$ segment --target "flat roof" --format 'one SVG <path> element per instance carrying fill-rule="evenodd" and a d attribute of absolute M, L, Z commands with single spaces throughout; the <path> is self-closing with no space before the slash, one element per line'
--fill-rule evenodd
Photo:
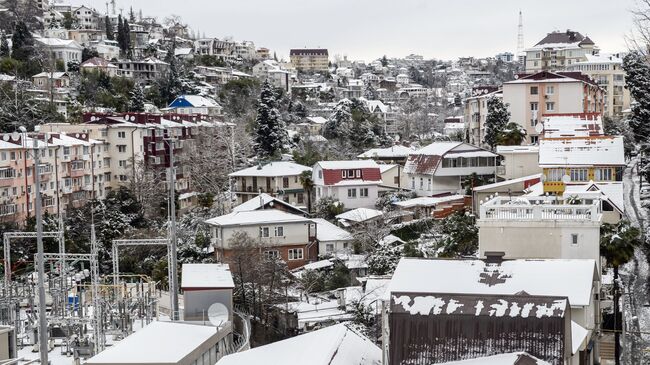
<path fill-rule="evenodd" d="M 234 288 L 234 283 L 230 269 L 228 264 L 209 264 L 182 264 L 182 279 L 181 288 L 186 289 L 195 289 L 202 288 L 206 289 L 213 288 Z"/>

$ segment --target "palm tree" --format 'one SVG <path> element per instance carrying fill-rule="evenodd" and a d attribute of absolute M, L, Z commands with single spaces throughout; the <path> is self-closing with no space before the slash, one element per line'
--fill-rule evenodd
<path fill-rule="evenodd" d="M 312 196 L 312 192 L 314 185 L 314 183 L 312 179 L 312 175 L 311 171 L 303 171 L 300 176 L 300 181 L 301 183 L 303 188 L 307 195 L 307 210 L 310 214 L 311 213 L 312 207 L 312 202 L 311 200 Z"/>
<path fill-rule="evenodd" d="M 504 145 L 509 146 L 520 145 L 525 139 L 526 135 L 526 131 L 520 125 L 515 122 L 509 122 L 504 128 L 504 129 L 500 134 L 497 139 L 499 145 Z"/>
<path fill-rule="evenodd" d="M 616 224 L 609 224 L 605 223 L 601 228 L 600 250 L 602 256 L 606 259 L 607 265 L 613 268 L 614 280 L 614 298 L 615 350 L 615 358 L 616 364 L 619 364 L 620 350 L 620 335 L 617 324 L 620 310 L 619 305 L 620 295 L 618 285 L 619 267 L 630 261 L 634 256 L 635 250 L 642 242 L 639 229 L 630 225 L 628 221 L 623 220 Z"/>

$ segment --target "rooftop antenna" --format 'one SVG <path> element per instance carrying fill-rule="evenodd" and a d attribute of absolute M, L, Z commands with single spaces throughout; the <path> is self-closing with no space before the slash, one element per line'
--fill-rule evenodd
<path fill-rule="evenodd" d="M 116 2 L 115 0 L 111 0 L 112 12 L 113 15 L 117 14 L 116 13 Z"/>
<path fill-rule="evenodd" d="M 524 49 L 524 40 L 523 25 L 523 21 L 522 12 L 520 9 L 519 14 L 518 34 L 517 43 L 517 48 L 516 52 L 517 52 L 516 56 L 518 57 L 519 56 L 523 53 Z"/>

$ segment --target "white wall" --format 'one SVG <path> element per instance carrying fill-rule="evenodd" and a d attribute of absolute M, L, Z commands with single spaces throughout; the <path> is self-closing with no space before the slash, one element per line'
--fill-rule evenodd
<path fill-rule="evenodd" d="M 254 225 L 231 227 L 226 227 L 222 229 L 212 226 L 213 237 L 216 237 L 217 248 L 230 249 L 230 240 L 235 232 L 244 232 L 254 239 L 259 239 L 263 244 L 271 246 L 276 246 L 298 244 L 305 244 L 309 242 L 309 222 L 279 223 Z M 269 233 L 270 237 L 260 237 L 260 227 L 269 227 Z M 275 227 L 279 226 L 283 227 L 283 236 L 279 237 L 275 237 Z M 217 237 L 216 230 L 219 230 L 219 236 Z"/>
<path fill-rule="evenodd" d="M 523 126 L 527 126 L 530 122 L 526 120 L 526 112 L 529 107 L 527 100 L 528 84 L 503 84 L 503 103 L 508 104 L 507 109 L 510 111 L 511 115 L 510 121 L 515 122 Z"/>

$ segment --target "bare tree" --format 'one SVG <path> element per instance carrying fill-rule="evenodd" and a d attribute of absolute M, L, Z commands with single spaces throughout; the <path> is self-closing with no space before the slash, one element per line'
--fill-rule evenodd
<path fill-rule="evenodd" d="M 633 18 L 633 28 L 627 38 L 628 48 L 638 51 L 645 55 L 650 54 L 650 0 L 637 0 L 637 6 L 631 11 Z"/>

